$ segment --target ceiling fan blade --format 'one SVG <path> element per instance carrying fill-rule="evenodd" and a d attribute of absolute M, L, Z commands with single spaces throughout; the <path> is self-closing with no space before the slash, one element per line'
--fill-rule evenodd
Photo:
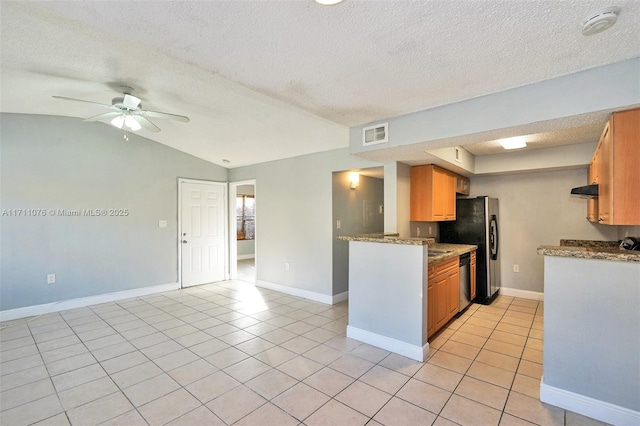
<path fill-rule="evenodd" d="M 143 116 L 139 114 L 132 114 L 132 115 L 138 122 L 143 128 L 152 132 L 158 132 L 161 130 L 156 125 Z"/>
<path fill-rule="evenodd" d="M 112 105 L 108 104 L 106 104 L 90 101 L 79 99 L 61 96 L 52 96 L 53 98 L 71 101 L 81 102 L 94 104 L 109 108 L 112 108 Z"/>
<path fill-rule="evenodd" d="M 123 105 L 129 109 L 133 109 L 137 108 L 141 101 L 142 100 L 132 95 L 128 94 L 125 93 L 123 101 Z"/>
<path fill-rule="evenodd" d="M 178 121 L 185 122 L 189 122 L 190 120 L 188 117 L 184 116 L 154 111 L 142 110 L 141 113 L 146 116 L 154 118 L 168 119 Z"/>
<path fill-rule="evenodd" d="M 83 121 L 88 122 L 92 122 L 101 120 L 106 118 L 110 118 L 122 115 L 122 112 L 117 112 L 113 111 L 115 112 L 110 112 L 98 115 L 84 119 Z"/>

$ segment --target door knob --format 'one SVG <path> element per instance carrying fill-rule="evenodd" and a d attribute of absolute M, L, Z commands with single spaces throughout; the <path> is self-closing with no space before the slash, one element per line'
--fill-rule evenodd
<path fill-rule="evenodd" d="M 187 243 L 187 240 L 183 240 L 182 243 L 185 244 Z"/>

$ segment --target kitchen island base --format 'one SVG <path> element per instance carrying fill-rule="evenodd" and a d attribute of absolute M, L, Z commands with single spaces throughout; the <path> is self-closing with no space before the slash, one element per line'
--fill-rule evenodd
<path fill-rule="evenodd" d="M 425 361 L 428 356 L 429 346 L 427 342 L 427 298 L 426 291 L 428 262 L 427 245 L 383 244 L 374 242 L 350 241 L 349 252 L 349 323 L 346 336 L 419 361 Z"/>
<path fill-rule="evenodd" d="M 570 250 L 562 247 L 554 249 L 541 249 L 544 259 L 545 310 L 544 321 L 543 377 L 540 387 L 540 400 L 544 402 L 615 425 L 640 424 L 640 309 L 640 262 L 629 261 L 637 258 L 634 253 L 594 253 L 593 256 L 620 258 L 628 261 L 574 257 L 570 256 L 588 256 L 590 252 Z"/>
<path fill-rule="evenodd" d="M 428 343 L 421 347 L 420 346 L 412 345 L 402 341 L 360 329 L 351 326 L 347 326 L 346 335 L 350 338 L 375 346 L 420 362 L 423 362 L 427 360 L 429 355 L 429 347 Z"/>

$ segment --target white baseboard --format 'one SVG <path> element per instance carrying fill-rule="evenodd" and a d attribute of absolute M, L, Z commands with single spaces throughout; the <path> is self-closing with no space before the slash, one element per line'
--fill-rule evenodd
<path fill-rule="evenodd" d="M 99 304 L 108 302 L 158 293 L 179 289 L 180 283 L 169 283 L 160 285 L 122 291 L 61 301 L 52 303 L 31 306 L 9 310 L 0 311 L 0 322 L 40 315 Z"/>
<path fill-rule="evenodd" d="M 427 343 L 422 347 L 377 334 L 351 326 L 347 326 L 346 335 L 350 338 L 378 347 L 382 348 L 415 360 L 421 362 L 425 361 L 428 357 L 429 351 L 429 344 Z"/>
<path fill-rule="evenodd" d="M 244 255 L 237 255 L 237 260 L 255 259 L 255 254 L 246 254 Z"/>
<path fill-rule="evenodd" d="M 544 300 L 544 293 L 518 289 L 501 287 L 500 290 L 500 294 L 507 296 L 542 301 Z"/>
<path fill-rule="evenodd" d="M 622 407 L 606 402 L 551 386 L 545 384 L 543 377 L 540 386 L 540 400 L 545 403 L 559 407 L 613 425 L 640 425 L 640 412 Z"/>
<path fill-rule="evenodd" d="M 332 304 L 335 304 L 348 300 L 348 296 L 349 292 L 347 291 L 333 296 L 332 299 Z"/>
<path fill-rule="evenodd" d="M 256 280 L 256 286 L 276 291 L 294 296 L 300 297 L 308 299 L 329 305 L 333 304 L 333 296 L 323 294 L 306 290 L 288 286 L 286 286 L 269 282 L 260 280 Z"/>

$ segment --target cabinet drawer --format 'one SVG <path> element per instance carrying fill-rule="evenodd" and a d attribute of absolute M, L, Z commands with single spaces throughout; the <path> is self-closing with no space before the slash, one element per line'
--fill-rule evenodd
<path fill-rule="evenodd" d="M 448 260 L 443 261 L 435 265 L 435 274 L 436 276 L 444 273 L 448 273 L 452 270 L 458 269 L 459 265 L 459 257 L 455 257 Z"/>

